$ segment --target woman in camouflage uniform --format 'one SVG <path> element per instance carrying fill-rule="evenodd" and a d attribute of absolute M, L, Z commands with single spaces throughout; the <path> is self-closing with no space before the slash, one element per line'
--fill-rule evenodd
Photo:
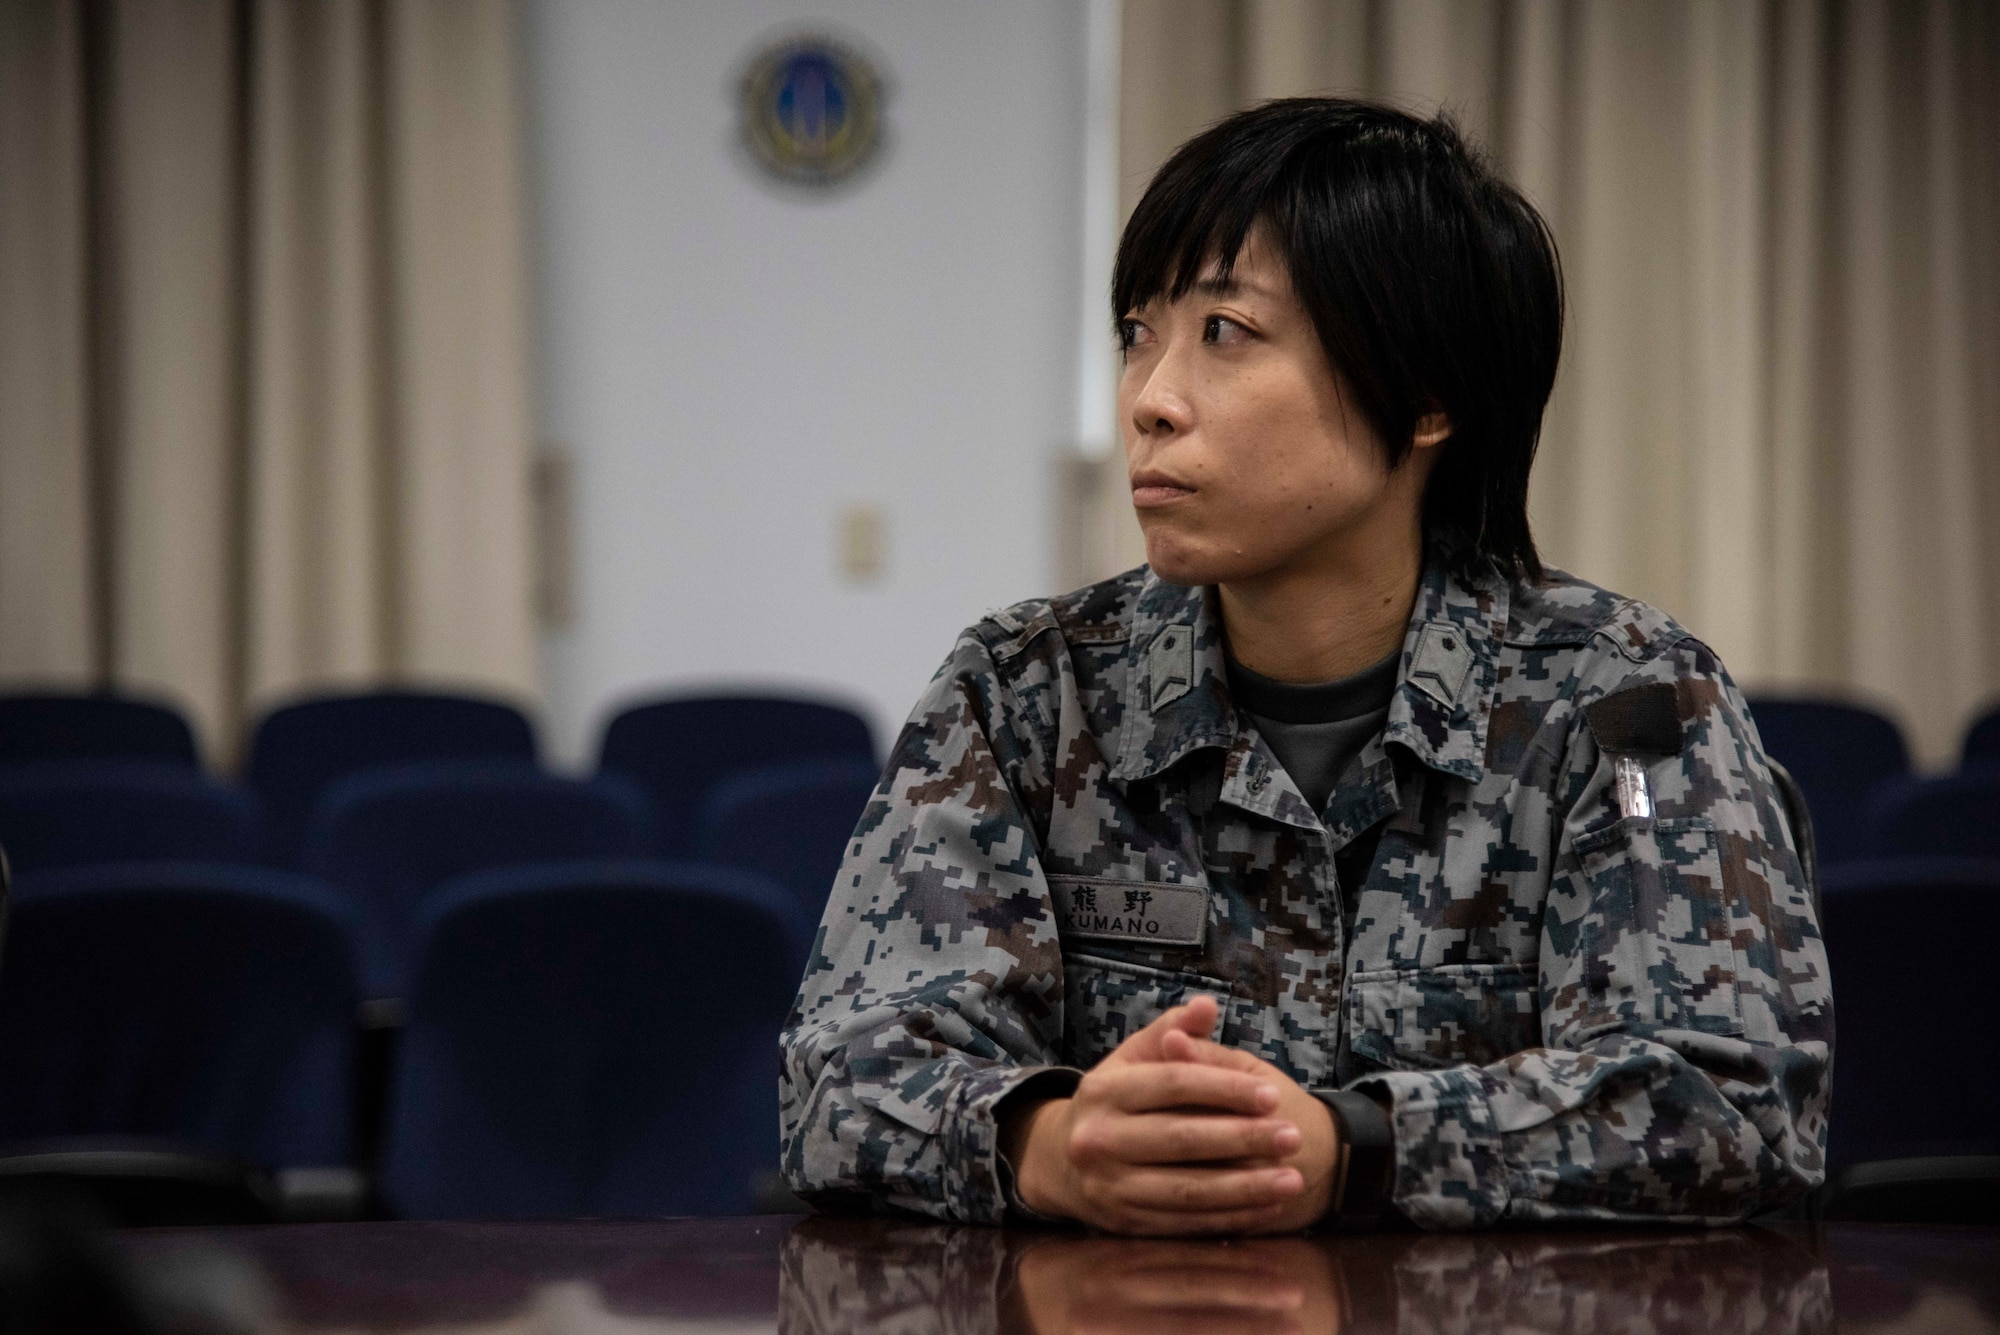
<path fill-rule="evenodd" d="M 1788 1203 L 1821 1181 L 1833 1033 L 1826 961 L 1800 859 L 1744 702 L 1711 651 L 1660 611 L 1541 566 L 1526 521 L 1527 478 L 1561 343 L 1562 294 L 1555 249 L 1541 218 L 1444 123 L 1344 99 L 1295 99 L 1243 112 L 1188 143 L 1163 167 L 1125 229 L 1114 278 L 1125 444 L 1149 565 L 1075 593 L 994 613 L 966 631 L 904 728 L 839 874 L 782 1046 L 784 1166 L 792 1188 L 822 1209 L 902 1209 L 956 1220 L 1067 1219 L 1130 1233 L 1260 1232 L 1396 1220 L 1437 1228 L 1548 1220 L 1723 1222 Z"/>

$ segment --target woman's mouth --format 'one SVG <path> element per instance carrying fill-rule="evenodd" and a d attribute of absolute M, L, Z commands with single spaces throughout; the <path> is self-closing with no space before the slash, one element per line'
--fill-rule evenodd
<path fill-rule="evenodd" d="M 1153 508 L 1169 504 L 1194 495 L 1196 489 L 1163 474 L 1144 472 L 1131 479 L 1132 500 L 1136 508 Z"/>

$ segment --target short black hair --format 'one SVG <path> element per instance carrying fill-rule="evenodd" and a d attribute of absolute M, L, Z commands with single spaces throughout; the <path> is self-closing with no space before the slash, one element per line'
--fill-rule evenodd
<path fill-rule="evenodd" d="M 1327 97 L 1273 100 L 1231 116 L 1184 144 L 1157 172 L 1123 231 L 1113 274 L 1113 322 L 1156 299 L 1179 300 L 1214 262 L 1225 280 L 1254 226 L 1265 224 L 1331 363 L 1397 467 L 1408 455 L 1417 423 L 1426 412 L 1443 411 L 1453 428 L 1427 486 L 1423 521 L 1428 548 L 1460 574 L 1543 578 L 1527 515 L 1528 478 L 1561 351 L 1564 301 L 1560 264 L 1551 231 L 1538 212 L 1445 117 L 1424 118 L 1370 101 Z"/>

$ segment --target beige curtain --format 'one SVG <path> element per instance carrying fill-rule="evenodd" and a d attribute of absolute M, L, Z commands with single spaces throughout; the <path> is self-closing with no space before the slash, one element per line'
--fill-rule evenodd
<path fill-rule="evenodd" d="M 523 263 L 511 7 L 499 0 L 14 0 L 0 8 L 0 684 L 103 685 L 169 697 L 193 713 L 216 760 L 232 758 L 248 716 L 295 692 L 402 681 L 477 688 L 525 697 L 534 689 Z"/>
<path fill-rule="evenodd" d="M 2000 294 L 2000 9 L 1982 0 L 1672 0 L 1125 0 L 1121 181 L 1127 209 L 1171 147 L 1230 109 L 1269 96 L 1348 90 L 1453 112 L 1550 217 L 1565 257 L 1572 327 L 1537 469 L 1533 516 L 1547 558 L 1586 577 L 1662 605 L 1711 642 L 1748 688 L 1841 693 L 1891 710 L 1926 763 L 1947 763 L 1968 718 L 2000 690 Z"/>

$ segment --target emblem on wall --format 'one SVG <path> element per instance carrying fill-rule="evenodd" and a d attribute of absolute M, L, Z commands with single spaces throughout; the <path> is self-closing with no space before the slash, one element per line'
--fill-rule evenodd
<path fill-rule="evenodd" d="M 755 158 L 773 175 L 789 183 L 813 186 L 831 185 L 849 179 L 874 157 L 880 144 L 883 82 L 868 61 L 850 46 L 819 34 L 797 35 L 766 47 L 753 58 L 743 79 L 741 97 L 745 139 Z"/>

